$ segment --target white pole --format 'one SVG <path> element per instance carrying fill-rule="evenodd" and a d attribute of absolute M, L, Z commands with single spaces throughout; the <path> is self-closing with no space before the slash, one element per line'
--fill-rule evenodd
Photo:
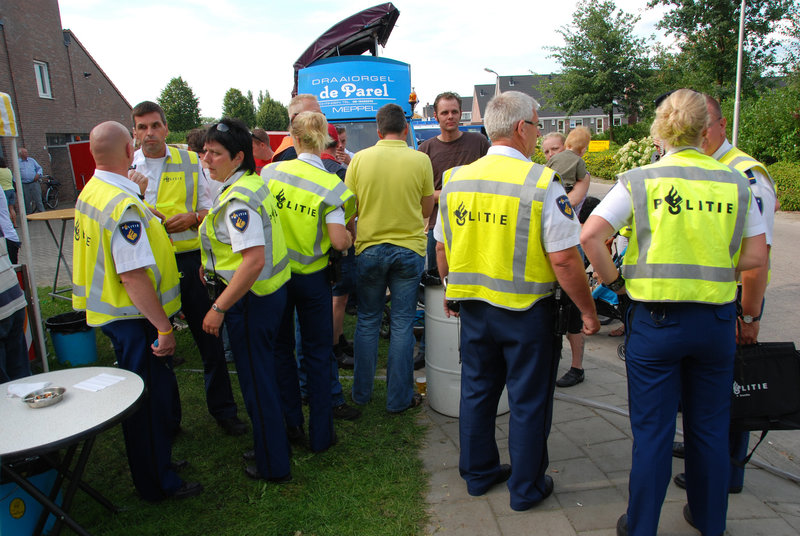
<path fill-rule="evenodd" d="M 37 328 L 32 331 L 36 337 L 33 343 L 38 346 L 44 372 L 50 372 L 46 352 L 46 347 L 43 334 L 44 326 L 42 321 L 36 281 L 34 271 L 31 245 L 26 210 L 26 206 L 17 156 L 18 152 L 16 138 L 11 137 L 12 156 L 9 158 L 18 194 L 18 200 L 20 224 L 19 228 L 22 235 L 22 250 L 25 257 L 34 316 L 32 320 Z"/>
<path fill-rule="evenodd" d="M 745 19 L 746 0 L 742 0 L 741 5 L 737 60 L 737 73 L 735 93 L 735 98 L 732 135 L 732 144 L 736 147 L 738 140 L 738 134 L 741 96 L 741 87 L 743 60 L 744 37 Z"/>

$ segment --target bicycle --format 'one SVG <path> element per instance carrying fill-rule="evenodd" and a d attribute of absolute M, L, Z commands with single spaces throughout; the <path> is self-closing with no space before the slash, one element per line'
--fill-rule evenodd
<path fill-rule="evenodd" d="M 51 209 L 56 209 L 59 202 L 60 181 L 48 175 L 44 175 L 43 180 L 46 184 L 46 191 L 43 199 L 45 204 Z"/>

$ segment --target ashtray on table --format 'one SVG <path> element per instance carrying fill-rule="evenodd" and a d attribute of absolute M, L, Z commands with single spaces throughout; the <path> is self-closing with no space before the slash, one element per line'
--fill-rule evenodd
<path fill-rule="evenodd" d="M 30 408 L 38 408 L 50 406 L 62 401 L 63 400 L 66 389 L 62 387 L 48 387 L 30 393 L 23 398 L 23 400 Z"/>

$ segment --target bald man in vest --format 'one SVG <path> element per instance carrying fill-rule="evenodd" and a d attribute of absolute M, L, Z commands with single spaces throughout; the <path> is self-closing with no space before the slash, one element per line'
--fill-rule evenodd
<path fill-rule="evenodd" d="M 149 501 L 189 497 L 199 494 L 203 489 L 200 484 L 183 481 L 175 471 L 186 462 L 171 462 L 172 435 L 174 420 L 171 410 L 177 384 L 169 362 L 176 346 L 170 319 L 180 308 L 179 275 L 166 230 L 139 199 L 139 187 L 126 177 L 134 152 L 129 131 L 118 122 L 104 122 L 90 132 L 90 148 L 96 164 L 95 173 L 77 199 L 73 251 L 73 308 L 86 311 L 88 325 L 99 326 L 111 340 L 120 367 L 142 376 L 146 390 L 142 404 L 123 424 L 125 443 L 134 484 L 141 497 Z"/>

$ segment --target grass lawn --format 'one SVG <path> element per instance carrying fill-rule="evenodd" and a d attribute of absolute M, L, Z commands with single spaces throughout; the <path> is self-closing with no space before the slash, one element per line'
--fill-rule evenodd
<path fill-rule="evenodd" d="M 424 496 L 427 478 L 418 455 L 424 435 L 424 427 L 416 422 L 417 410 L 390 416 L 385 410 L 385 381 L 376 381 L 373 402 L 364 408 L 363 416 L 355 422 L 335 421 L 339 443 L 326 453 L 314 454 L 304 448 L 293 447 L 292 466 L 293 483 L 281 485 L 250 480 L 245 475 L 241 454 L 252 447 L 252 434 L 232 438 L 224 434 L 206 410 L 201 360 L 188 329 L 178 332 L 178 354 L 187 361 L 176 369 L 183 409 L 182 432 L 174 442 L 173 459 L 187 459 L 191 464 L 180 473 L 185 480 L 201 482 L 206 490 L 198 497 L 152 504 L 137 498 L 131 479 L 120 425 L 98 436 L 85 475 L 85 481 L 109 497 L 123 511 L 113 515 L 81 491 L 76 494 L 72 515 L 94 535 L 221 535 L 242 536 L 409 535 L 422 534 L 426 517 Z M 50 289 L 40 288 L 43 319 L 70 309 L 68 301 L 54 301 L 45 293 Z M 111 366 L 115 360 L 109 340 L 97 330 L 98 365 Z M 236 375 L 230 375 L 241 418 L 248 422 Z M 387 344 L 381 339 L 378 375 L 384 373 Z M 345 332 L 352 336 L 355 318 L 347 316 Z M 349 393 L 352 381 L 342 378 L 345 393 Z M 61 368 L 53 358 L 51 368 Z M 349 376 L 352 371 L 342 371 L 342 376 Z"/>

